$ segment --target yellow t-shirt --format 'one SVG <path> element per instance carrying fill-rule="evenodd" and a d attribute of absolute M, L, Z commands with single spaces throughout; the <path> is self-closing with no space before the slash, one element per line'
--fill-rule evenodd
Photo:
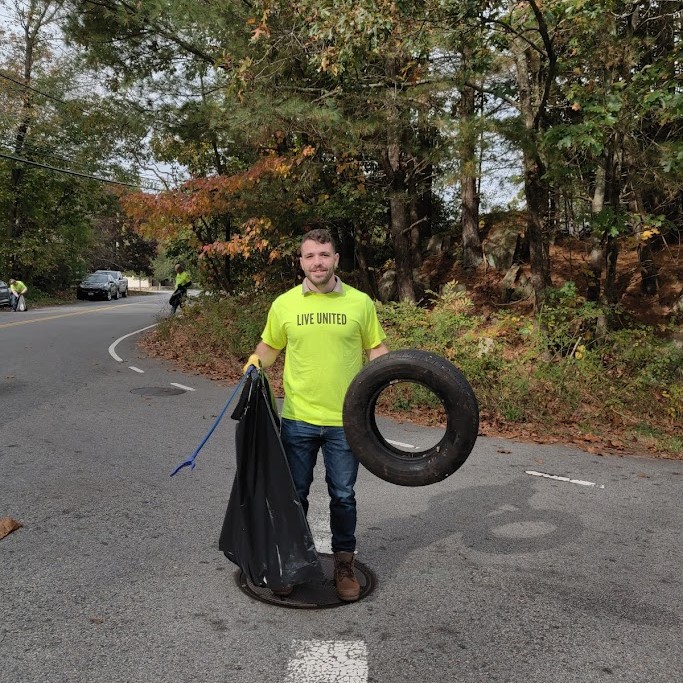
<path fill-rule="evenodd" d="M 13 284 L 10 284 L 9 288 L 14 294 L 18 296 L 26 293 L 27 289 L 26 285 L 22 281 L 16 280 Z"/>
<path fill-rule="evenodd" d="M 176 274 L 175 284 L 177 288 L 191 282 L 191 277 L 187 271 L 183 271 Z"/>
<path fill-rule="evenodd" d="M 304 293 L 301 285 L 279 296 L 272 304 L 262 336 L 263 342 L 276 349 L 286 348 L 283 380 L 285 396 L 281 417 L 322 426 L 342 426 L 342 413 L 344 397 L 351 382 L 363 365 L 364 351 L 375 347 L 385 339 L 373 302 L 366 294 L 342 283 L 342 292 L 319 293 L 315 292 Z"/>

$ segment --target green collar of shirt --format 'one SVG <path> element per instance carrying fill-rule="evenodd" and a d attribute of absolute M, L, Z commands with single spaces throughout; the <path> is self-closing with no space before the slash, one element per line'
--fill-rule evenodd
<path fill-rule="evenodd" d="M 315 289 L 310 286 L 307 278 L 304 278 L 302 285 L 302 295 L 313 294 L 319 294 L 322 293 Z M 326 292 L 326 294 L 334 293 L 341 294 L 343 293 L 342 283 L 339 277 L 335 276 L 335 286 L 330 292 Z"/>

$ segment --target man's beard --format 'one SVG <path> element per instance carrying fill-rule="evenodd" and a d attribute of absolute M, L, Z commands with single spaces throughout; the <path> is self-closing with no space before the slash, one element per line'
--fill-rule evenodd
<path fill-rule="evenodd" d="M 313 270 L 309 276 L 309 279 L 318 286 L 323 285 L 327 285 L 334 276 L 334 270 L 324 270 L 322 271 L 317 271 L 313 272 Z M 321 280 L 321 276 L 325 278 Z"/>

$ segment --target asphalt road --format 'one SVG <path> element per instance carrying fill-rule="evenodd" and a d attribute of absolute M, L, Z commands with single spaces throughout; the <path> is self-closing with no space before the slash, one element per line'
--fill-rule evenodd
<path fill-rule="evenodd" d="M 329 683 L 488 682 L 680 681 L 683 669 L 681 536 L 683 463 L 635 457 L 597 457 L 566 447 L 535 446 L 480 436 L 467 463 L 447 481 L 420 489 L 393 486 L 362 470 L 359 479 L 359 558 L 378 575 L 377 589 L 359 603 L 328 610 L 292 610 L 253 600 L 236 586 L 235 569 L 218 550 L 217 542 L 234 473 L 234 423 L 227 416 L 197 458 L 197 468 L 170 479 L 169 472 L 195 449 L 232 391 L 231 387 L 180 372 L 138 353 L 135 332 L 156 322 L 168 294 L 100 303 L 87 302 L 14 314 L 0 309 L 0 516 L 18 519 L 24 526 L 0 541 L 0 679 L 1 683 L 85 682 Z M 324 476 L 317 472 L 309 518 L 320 550 L 328 544 Z M 393 439 L 408 444 L 430 436 L 414 426 L 388 425 Z M 147 397 L 132 392 L 143 387 L 180 390 L 179 394 Z"/>

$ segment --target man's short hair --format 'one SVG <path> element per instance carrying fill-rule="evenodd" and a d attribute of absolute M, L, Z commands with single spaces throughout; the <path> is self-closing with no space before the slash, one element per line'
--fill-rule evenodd
<path fill-rule="evenodd" d="M 9 284 L 12 284 L 16 282 L 17 281 L 13 278 L 10 278 L 9 280 Z"/>
<path fill-rule="evenodd" d="M 300 245 L 300 252 L 304 242 L 310 240 L 320 244 L 331 244 L 334 253 L 337 253 L 336 243 L 329 230 L 317 226 L 316 228 L 310 229 L 303 235 Z"/>

